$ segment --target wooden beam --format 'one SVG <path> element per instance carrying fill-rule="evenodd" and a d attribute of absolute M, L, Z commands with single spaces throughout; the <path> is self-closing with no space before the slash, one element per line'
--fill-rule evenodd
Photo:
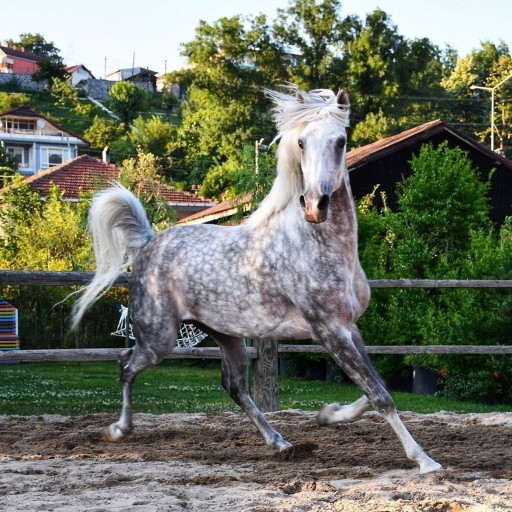
<path fill-rule="evenodd" d="M 368 354 L 375 354 L 401 355 L 414 354 L 465 354 L 469 355 L 488 354 L 505 355 L 512 354 L 512 345 L 432 345 L 410 346 L 371 346 L 366 346 Z M 317 353 L 322 354 L 327 352 L 323 346 L 317 345 L 294 345 L 278 344 L 278 350 L 279 354 L 290 353 Z"/>
<path fill-rule="evenodd" d="M 56 361 L 105 361 L 118 360 L 120 352 L 126 349 L 116 348 L 109 349 L 71 349 L 39 350 L 10 350 L 0 351 L 0 362 L 5 361 L 39 362 Z M 216 347 L 194 347 L 190 348 L 176 347 L 173 352 L 166 357 L 166 359 L 221 359 L 220 349 Z M 255 359 L 257 356 L 256 349 L 248 346 L 247 351 L 247 359 Z"/>
<path fill-rule="evenodd" d="M 89 283 L 92 279 L 94 272 L 76 272 L 68 271 L 64 272 L 42 271 L 10 270 L 0 270 L 0 285 L 27 285 L 50 286 L 66 286 L 85 285 Z M 445 280 L 423 279 L 419 280 L 401 279 L 383 279 L 379 280 L 369 280 L 371 288 L 512 288 L 512 280 Z M 126 287 L 129 283 L 130 276 L 130 272 L 125 272 L 115 281 L 114 286 Z"/>
<path fill-rule="evenodd" d="M 89 284 L 94 275 L 94 272 L 64 271 L 60 272 L 13 270 L 4 270 L 0 272 L 0 285 L 23 285 L 46 286 L 79 286 Z M 129 272 L 123 272 L 115 282 L 113 286 L 119 286 L 124 287 L 128 286 L 130 274 Z"/>
<path fill-rule="evenodd" d="M 379 280 L 370 280 L 369 283 L 372 288 L 512 288 L 512 280 L 445 280 L 423 279 L 418 280 L 400 279 L 383 279 Z"/>

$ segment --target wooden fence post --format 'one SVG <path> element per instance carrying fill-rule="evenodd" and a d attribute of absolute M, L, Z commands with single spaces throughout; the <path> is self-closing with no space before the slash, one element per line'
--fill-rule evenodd
<path fill-rule="evenodd" d="M 254 346 L 257 352 L 257 356 L 254 362 L 254 401 L 257 407 L 263 412 L 271 412 L 279 410 L 278 364 L 278 347 L 277 340 L 264 340 L 254 339 Z"/>

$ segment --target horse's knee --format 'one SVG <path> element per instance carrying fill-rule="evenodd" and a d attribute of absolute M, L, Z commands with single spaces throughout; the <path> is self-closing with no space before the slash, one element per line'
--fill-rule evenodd
<path fill-rule="evenodd" d="M 373 407 L 379 414 L 386 415 L 396 412 L 396 407 L 394 401 L 387 391 L 382 392 L 384 393 L 378 393 L 376 397 L 373 397 L 373 400 L 371 402 Z"/>

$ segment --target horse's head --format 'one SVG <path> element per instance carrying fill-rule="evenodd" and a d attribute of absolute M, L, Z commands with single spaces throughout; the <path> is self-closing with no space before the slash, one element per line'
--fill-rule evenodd
<path fill-rule="evenodd" d="M 324 112 L 320 111 L 319 118 L 306 123 L 300 132 L 296 142 L 300 152 L 300 164 L 302 173 L 304 190 L 299 200 L 307 222 L 320 223 L 326 220 L 331 195 L 342 186 L 343 179 L 348 177 L 348 171 L 346 161 L 346 151 L 349 98 L 347 92 L 341 88 L 337 96 L 328 101 Z M 308 96 L 298 92 L 297 101 L 308 101 Z M 340 114 L 345 114 L 338 117 L 333 107 L 340 109 Z"/>
<path fill-rule="evenodd" d="M 341 187 L 344 179 L 348 179 L 345 153 L 346 129 L 349 125 L 349 98 L 345 90 L 340 89 L 337 96 L 331 91 L 322 89 L 308 92 L 299 91 L 294 95 L 267 90 L 267 95 L 274 101 L 273 116 L 279 132 L 274 141 L 281 140 L 277 152 L 277 176 L 271 191 L 257 210 L 244 225 L 248 230 L 260 225 L 271 216 L 283 210 L 290 204 L 300 204 L 304 210 L 306 221 L 318 223 L 326 220 L 331 195 Z"/>

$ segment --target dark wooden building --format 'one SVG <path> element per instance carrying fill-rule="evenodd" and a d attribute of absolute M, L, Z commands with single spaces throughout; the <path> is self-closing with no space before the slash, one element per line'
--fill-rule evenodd
<path fill-rule="evenodd" d="M 489 172 L 496 168 L 491 180 L 490 200 L 492 209 L 491 218 L 497 225 L 501 225 L 506 216 L 512 216 L 512 162 L 492 151 L 487 147 L 465 135 L 441 120 L 436 120 L 353 150 L 348 153 L 347 159 L 354 198 L 359 199 L 372 192 L 375 185 L 380 185 L 378 190 L 386 193 L 388 204 L 393 211 L 397 205 L 395 192 L 396 184 L 411 174 L 410 161 L 413 155 L 418 155 L 422 144 L 431 143 L 435 147 L 447 140 L 449 147 L 458 147 L 468 152 L 468 156 L 472 163 L 472 167 L 479 170 L 484 181 L 488 180 Z"/>

